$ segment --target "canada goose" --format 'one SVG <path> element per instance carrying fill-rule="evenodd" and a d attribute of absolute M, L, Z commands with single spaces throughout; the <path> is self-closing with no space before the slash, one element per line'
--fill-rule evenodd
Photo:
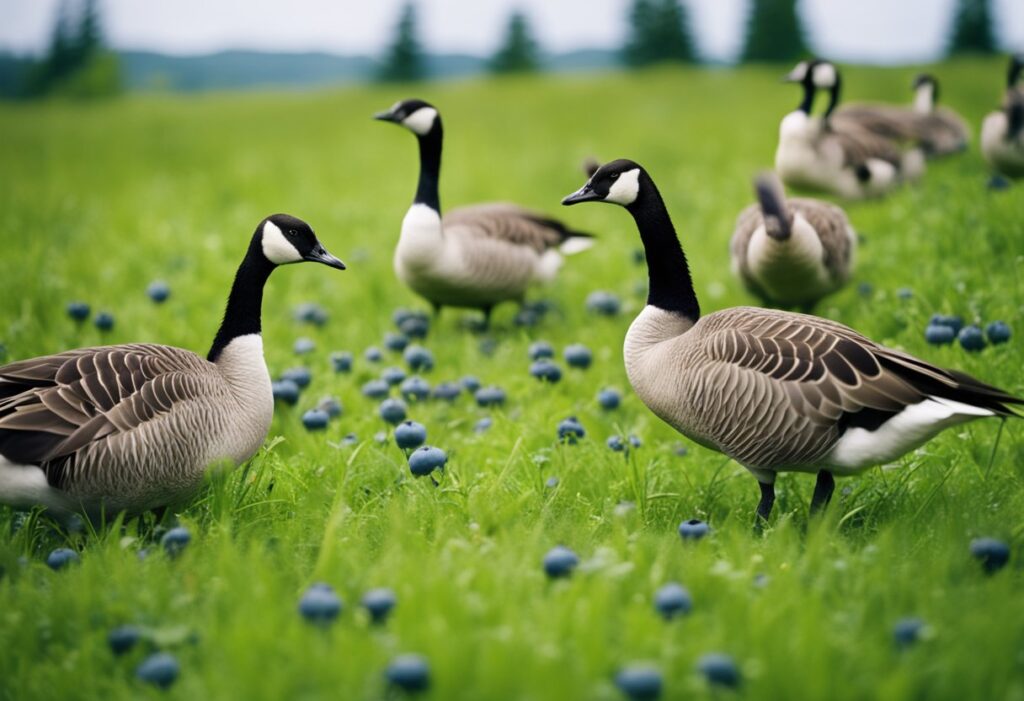
<path fill-rule="evenodd" d="M 837 110 L 833 118 L 834 124 L 857 126 L 887 138 L 919 146 L 927 157 L 938 157 L 963 151 L 968 146 L 969 134 L 966 124 L 960 116 L 948 108 L 938 107 L 939 87 L 937 79 L 929 74 L 919 74 L 913 82 L 914 100 L 912 107 L 890 105 L 858 104 L 844 105 Z"/>
<path fill-rule="evenodd" d="M 572 230 L 557 220 L 510 203 L 491 203 L 453 209 L 441 218 L 438 187 L 443 135 L 442 121 L 436 108 L 422 100 L 411 99 L 398 102 L 388 110 L 374 115 L 375 119 L 400 125 L 415 134 L 419 142 L 420 164 L 419 182 L 413 202 L 404 219 L 394 258 L 395 273 L 408 287 L 431 303 L 437 313 L 444 306 L 482 309 L 486 326 L 493 306 L 504 301 L 523 301 L 527 287 L 533 282 L 552 280 L 562 262 L 562 255 L 582 251 L 593 243 L 589 234 Z"/>
<path fill-rule="evenodd" d="M 658 189 L 646 171 L 634 161 L 616 160 L 601 167 L 581 189 L 563 199 L 565 205 L 594 201 L 620 204 L 633 216 L 647 255 L 649 279 L 648 303 L 629 327 L 623 348 L 628 379 L 641 400 L 659 417 L 696 442 L 726 454 L 751 471 L 762 486 L 758 515 L 767 519 L 773 504 L 775 475 L 781 471 L 817 472 L 817 483 L 811 505 L 813 511 L 826 505 L 834 488 L 833 474 L 848 475 L 897 458 L 938 434 L 944 428 L 984 416 L 1018 416 L 1010 407 L 1024 401 L 957 371 L 941 369 L 908 355 L 879 345 L 841 324 L 809 315 L 751 307 L 733 307 L 701 317 L 686 258 Z"/>
<path fill-rule="evenodd" d="M 841 77 L 833 64 L 821 60 L 801 61 L 783 80 L 798 83 L 803 87 L 803 98 L 797 108 L 783 119 L 780 125 L 780 136 L 775 158 L 775 167 L 784 182 L 790 186 L 827 191 L 852 199 L 881 195 L 891 190 L 903 180 L 917 177 L 923 170 L 924 158 L 919 150 L 902 151 L 897 143 L 854 125 L 833 123 L 831 116 L 838 104 L 841 90 Z M 821 117 L 811 116 L 814 99 L 819 89 L 829 91 L 829 104 Z"/>
<path fill-rule="evenodd" d="M 310 261 L 344 270 L 344 264 L 325 250 L 308 224 L 292 216 L 277 213 L 261 221 L 235 276 L 221 325 L 205 359 L 190 351 L 156 344 L 131 344 L 79 349 L 0 366 L 0 502 L 22 507 L 40 504 L 59 514 L 77 511 L 139 512 L 172 504 L 190 496 L 200 484 L 207 466 L 227 459 L 237 464 L 250 458 L 264 442 L 273 414 L 271 381 L 263 356 L 261 334 L 261 303 L 266 279 L 278 265 Z"/>
<path fill-rule="evenodd" d="M 1010 62 L 1007 79 L 1007 86 L 1001 109 L 986 116 L 983 122 L 981 132 L 981 146 L 984 157 L 993 168 L 1003 174 L 1012 177 L 1024 177 L 1024 88 L 1017 87 L 1017 83 L 1024 68 L 1024 56 L 1012 56 Z"/>
<path fill-rule="evenodd" d="M 780 182 L 774 173 L 764 173 L 755 180 L 755 188 L 759 202 L 744 209 L 738 217 L 730 247 L 733 271 L 750 291 L 765 302 L 809 311 L 818 300 L 842 287 L 849 280 L 857 243 L 856 236 L 843 209 L 821 200 L 801 198 L 786 199 Z"/>

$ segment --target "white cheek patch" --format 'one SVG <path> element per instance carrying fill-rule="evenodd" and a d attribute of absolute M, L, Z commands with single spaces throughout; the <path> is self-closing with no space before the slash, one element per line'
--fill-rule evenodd
<path fill-rule="evenodd" d="M 634 169 L 621 173 L 610 189 L 608 194 L 604 199 L 608 202 L 619 204 L 625 206 L 634 202 L 638 196 L 639 188 L 639 169 L 635 168 Z"/>
<path fill-rule="evenodd" d="M 296 248 L 288 241 L 279 227 L 270 220 L 264 224 L 262 236 L 262 249 L 265 256 L 268 260 L 277 265 L 300 262 L 303 258 Z"/>
<path fill-rule="evenodd" d="M 803 61 L 796 65 L 787 76 L 787 79 L 794 82 L 801 82 L 805 79 L 808 67 L 807 61 Z"/>
<path fill-rule="evenodd" d="M 836 83 L 837 79 L 835 67 L 830 64 L 825 63 L 817 65 L 814 69 L 813 80 L 816 87 L 825 89 L 833 87 Z"/>
<path fill-rule="evenodd" d="M 427 134 L 433 126 L 438 114 L 435 109 L 428 107 L 422 107 L 407 117 L 401 122 L 404 126 L 420 136 Z"/>

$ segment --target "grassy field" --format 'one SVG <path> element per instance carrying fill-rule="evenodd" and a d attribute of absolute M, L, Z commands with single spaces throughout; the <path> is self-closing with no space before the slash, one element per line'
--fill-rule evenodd
<path fill-rule="evenodd" d="M 166 698 L 253 699 L 384 698 L 384 667 L 396 654 L 416 651 L 430 660 L 433 699 L 617 699 L 613 676 L 624 665 L 644 660 L 662 670 L 666 698 L 829 699 L 1024 699 L 1024 424 L 1007 423 L 989 470 L 999 422 L 980 422 L 951 431 L 895 464 L 842 481 L 823 521 L 807 519 L 812 477 L 783 475 L 772 526 L 762 537 L 750 531 L 759 489 L 744 468 L 685 441 L 651 414 L 629 390 L 620 357 L 623 334 L 643 302 L 645 269 L 633 261 L 639 240 L 629 216 L 612 207 L 559 208 L 559 199 L 584 182 L 578 163 L 586 156 L 634 158 L 659 182 L 689 256 L 705 311 L 752 302 L 729 272 L 727 245 L 736 213 L 752 199 L 751 176 L 772 162 L 779 118 L 799 100 L 773 69 L 544 78 L 312 93 L 129 98 L 107 103 L 0 106 L 0 339 L 10 360 L 107 342 L 154 341 L 205 352 L 219 321 L 231 276 L 259 219 L 278 210 L 304 217 L 349 271 L 299 265 L 277 271 L 268 285 L 263 322 L 270 372 L 307 364 L 314 378 L 295 408 L 279 406 L 266 447 L 247 468 L 221 477 L 175 519 L 193 531 L 192 544 L 175 560 L 154 547 L 151 523 L 65 533 L 43 517 L 0 511 L 0 699 L 127 699 L 161 695 L 134 678 L 136 664 L 155 646 L 177 655 L 182 673 Z M 442 206 L 505 198 L 547 211 L 600 236 L 595 248 L 569 260 L 556 284 L 534 295 L 552 301 L 553 311 L 534 329 L 513 326 L 514 306 L 500 307 L 488 338 L 463 330 L 460 311 L 447 311 L 425 342 L 438 359 L 430 383 L 473 374 L 508 391 L 503 410 L 480 410 L 466 394 L 452 404 L 432 401 L 409 408 L 451 459 L 438 487 L 410 476 L 401 450 L 374 437 L 387 428 L 359 387 L 402 358 L 389 352 L 378 366 L 363 360 L 363 349 L 381 343 L 397 307 L 427 308 L 394 279 L 390 256 L 415 185 L 417 161 L 412 137 L 369 116 L 413 94 L 436 102 L 447 123 Z M 882 201 L 850 205 L 847 212 L 864 238 L 855 282 L 817 310 L 878 340 L 1024 394 L 1024 201 L 1019 188 L 991 193 L 977 147 L 933 167 L 924 180 Z M 944 98 L 976 127 L 999 98 L 1002 61 L 939 66 Z M 1011 324 L 1018 337 L 979 353 L 925 344 L 922 330 L 934 311 Z M 537 339 L 590 346 L 595 361 L 587 371 L 568 369 L 557 385 L 541 385 L 528 375 L 527 346 Z M 845 76 L 848 98 L 905 101 L 914 70 L 851 69 Z M 326 631 L 307 624 L 296 611 L 301 593 L 317 580 L 333 584 L 346 606 Z M 744 676 L 739 692 L 716 692 L 693 669 L 698 656 L 715 651 L 732 655 Z M 687 586 L 695 602 L 691 615 L 666 623 L 652 609 L 653 592 L 670 580 Z M 988 578 L 967 551 L 977 536 L 1004 538 L 1014 551 L 1009 568 Z M 358 604 L 364 590 L 393 587 L 400 603 L 386 626 L 372 626 Z M 338 396 L 346 410 L 324 433 L 305 432 L 299 416 L 325 395 Z M 576 550 L 582 565 L 568 580 L 547 581 L 540 560 L 557 543 Z M 151 628 L 152 640 L 119 658 L 107 648 L 107 631 L 124 623 Z M 74 325 L 64 305 L 77 298 L 117 316 L 111 333 Z M 607 319 L 586 312 L 584 298 L 598 288 L 620 295 L 624 313 Z M 892 625 L 907 616 L 927 622 L 920 643 L 897 650 Z M 291 310 L 303 301 L 317 301 L 331 312 L 323 328 L 300 325 Z M 709 521 L 714 533 L 698 543 L 681 543 L 675 528 L 691 516 Z M 575 446 L 556 444 L 556 423 L 577 415 L 588 434 Z M 79 550 L 82 563 L 55 573 L 43 561 L 60 545 Z M 605 447 L 607 437 L 632 432 L 644 441 L 627 459 Z M 624 391 L 622 407 L 603 412 L 594 398 L 602 386 Z M 170 282 L 172 298 L 156 307 L 143 292 L 154 278 Z M 357 357 L 352 374 L 334 374 L 328 354 L 349 349 Z M 291 345 L 301 335 L 316 340 L 316 352 L 296 358 Z M 495 421 L 487 433 L 472 430 L 484 415 Z"/>

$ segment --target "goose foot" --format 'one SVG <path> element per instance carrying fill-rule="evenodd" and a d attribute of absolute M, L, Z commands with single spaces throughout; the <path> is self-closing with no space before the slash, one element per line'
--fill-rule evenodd
<path fill-rule="evenodd" d="M 810 513 L 813 515 L 823 510 L 829 503 L 833 493 L 835 485 L 833 476 L 830 472 L 822 470 L 818 472 L 816 483 L 810 506 Z"/>
<path fill-rule="evenodd" d="M 775 497 L 774 483 L 769 483 L 759 482 L 761 493 L 761 498 L 757 508 L 756 517 L 754 526 L 755 532 L 760 533 L 767 522 L 773 508 Z"/>

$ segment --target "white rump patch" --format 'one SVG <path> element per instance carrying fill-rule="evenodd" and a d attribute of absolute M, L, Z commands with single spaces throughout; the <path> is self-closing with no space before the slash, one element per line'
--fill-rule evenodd
<path fill-rule="evenodd" d="M 611 187 L 605 201 L 627 206 L 635 201 L 638 195 L 639 189 L 639 169 L 636 168 L 622 173 Z"/>
<path fill-rule="evenodd" d="M 535 279 L 541 282 L 551 282 L 555 277 L 563 262 L 562 257 L 558 251 L 550 249 L 544 252 L 537 260 L 534 273 Z"/>
<path fill-rule="evenodd" d="M 822 63 L 815 66 L 813 72 L 813 80 L 814 84 L 817 88 L 828 89 L 833 87 L 837 81 L 837 75 L 835 67 L 831 64 L 827 63 Z"/>
<path fill-rule="evenodd" d="M 19 508 L 25 508 L 40 505 L 59 511 L 67 507 L 66 500 L 60 492 L 49 485 L 43 470 L 34 465 L 25 465 L 13 463 L 0 456 L 0 502 Z"/>
<path fill-rule="evenodd" d="M 588 249 L 594 245 L 594 238 L 575 236 L 567 239 L 559 246 L 559 250 L 566 255 L 572 255 Z"/>
<path fill-rule="evenodd" d="M 303 258 L 298 251 L 287 239 L 279 227 L 269 220 L 264 223 L 262 235 L 262 250 L 266 258 L 273 263 L 279 265 L 300 262 Z"/>
<path fill-rule="evenodd" d="M 402 121 L 402 125 L 420 136 L 427 134 L 433 126 L 438 114 L 436 109 L 429 107 L 421 107 Z"/>

